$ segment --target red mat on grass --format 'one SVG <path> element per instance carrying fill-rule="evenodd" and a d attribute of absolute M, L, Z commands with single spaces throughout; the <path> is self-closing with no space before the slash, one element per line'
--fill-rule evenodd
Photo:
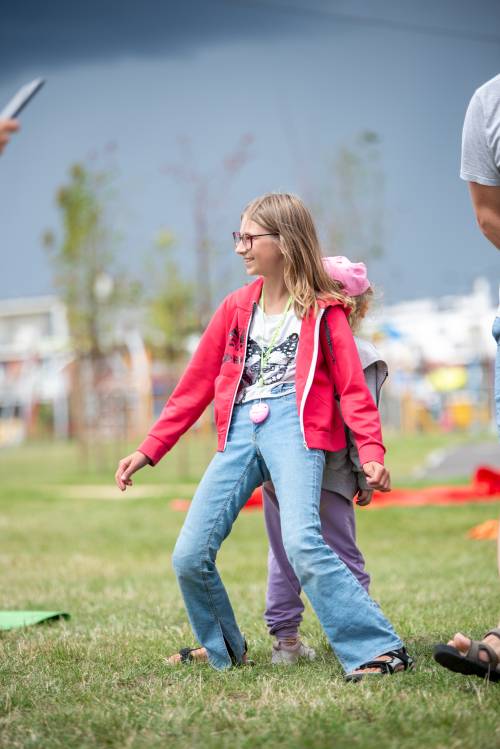
<path fill-rule="evenodd" d="M 500 501 L 500 472 L 487 466 L 479 466 L 474 473 L 471 484 L 464 486 L 443 486 L 403 489 L 405 488 L 395 488 L 389 493 L 375 492 L 372 503 L 367 507 L 373 509 L 390 506 L 448 505 L 475 502 L 490 502 Z M 262 508 L 262 494 L 260 488 L 253 492 L 244 509 L 251 510 Z"/>
<path fill-rule="evenodd" d="M 374 508 L 386 506 L 394 506 L 447 505 L 477 502 L 491 502 L 500 501 L 500 473 L 496 470 L 483 465 L 475 470 L 470 485 L 460 486 L 450 486 L 444 485 L 432 487 L 405 489 L 395 488 L 388 494 L 375 492 L 373 501 L 370 507 Z"/>
<path fill-rule="evenodd" d="M 500 472 L 495 469 L 485 466 L 479 466 L 473 475 L 471 484 L 464 486 L 443 486 L 416 488 L 395 488 L 389 493 L 375 492 L 372 503 L 368 505 L 368 509 L 375 509 L 390 506 L 448 505 L 478 502 L 493 502 L 500 501 Z M 243 510 L 262 510 L 262 492 L 259 487 L 252 493 Z M 185 511 L 189 508 L 190 500 L 182 499 L 177 499 L 171 501 L 171 508 L 180 511 Z"/>

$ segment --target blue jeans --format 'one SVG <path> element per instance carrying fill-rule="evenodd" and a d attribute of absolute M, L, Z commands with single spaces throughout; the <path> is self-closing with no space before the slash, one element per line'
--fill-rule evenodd
<path fill-rule="evenodd" d="M 206 648 L 210 662 L 216 669 L 224 669 L 242 662 L 245 644 L 228 597 L 215 565 L 218 549 L 230 532 L 235 519 L 253 490 L 267 480 L 273 481 L 279 502 L 283 542 L 288 559 L 315 611 L 331 645 L 345 670 L 349 671 L 385 652 L 403 646 L 393 628 L 348 568 L 326 544 L 321 533 L 319 506 L 325 452 L 304 447 L 294 394 L 268 400 L 270 415 L 263 423 L 256 425 L 249 420 L 250 403 L 235 406 L 225 451 L 216 453 L 195 494 L 173 553 L 173 564 L 192 628 L 198 641 Z"/>
<path fill-rule="evenodd" d="M 499 437 L 500 437 L 500 317 L 496 317 L 493 324 L 492 334 L 497 344 L 497 348 L 495 368 L 495 396 L 496 420 Z"/>

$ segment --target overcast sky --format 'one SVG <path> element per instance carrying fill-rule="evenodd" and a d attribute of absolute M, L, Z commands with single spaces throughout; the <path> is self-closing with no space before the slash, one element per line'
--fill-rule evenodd
<path fill-rule="evenodd" d="M 48 84 L 22 115 L 22 129 L 0 160 L 0 298 L 51 292 L 51 271 L 40 239 L 44 229 L 60 227 L 54 197 L 73 162 L 84 161 L 97 166 L 110 165 L 116 170 L 113 221 L 121 236 L 119 251 L 122 264 L 132 273 L 145 275 L 147 251 L 161 227 L 174 231 L 183 268 L 191 273 L 194 235 L 188 191 L 166 168 L 182 159 L 179 135 L 192 141 L 192 160 L 200 173 L 219 175 L 224 158 L 247 132 L 253 139 L 249 160 L 224 193 L 219 179 L 212 180 L 213 198 L 224 197 L 212 229 L 218 252 L 212 269 L 221 280 L 219 294 L 246 279 L 233 255 L 229 231 L 238 227 L 240 210 L 248 200 L 268 190 L 292 190 L 323 206 L 318 224 L 325 225 L 332 194 L 330 165 L 340 149 L 368 129 L 379 136 L 380 191 L 375 203 L 379 208 L 383 256 L 370 263 L 370 275 L 389 301 L 470 291 L 474 277 L 485 275 L 498 287 L 500 256 L 476 230 L 466 185 L 458 179 L 461 130 L 466 107 L 474 88 L 500 72 L 500 4 L 495 0 L 422 0 L 418 3 L 376 0 L 369 3 L 352 0 L 279 0 L 245 1 L 185 0 L 182 4 L 155 0 L 76 3 L 28 0 L 4 7 L 0 30 L 0 108 L 24 81 L 43 74 Z"/>

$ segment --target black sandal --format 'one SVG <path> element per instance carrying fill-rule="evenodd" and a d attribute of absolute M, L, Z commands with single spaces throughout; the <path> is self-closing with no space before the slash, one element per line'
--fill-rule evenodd
<path fill-rule="evenodd" d="M 413 670 L 414 666 L 414 661 L 408 653 L 405 647 L 384 653 L 383 656 L 391 656 L 390 660 L 381 660 L 381 656 L 363 664 L 356 669 L 356 671 L 371 668 L 377 668 L 381 670 L 375 672 L 357 673 L 353 672 L 346 675 L 345 682 L 358 682 L 367 677 L 378 677 L 386 675 L 391 675 L 408 670 Z"/>
<path fill-rule="evenodd" d="M 191 662 L 194 660 L 203 660 L 201 659 L 197 659 L 193 658 L 192 653 L 197 650 L 201 650 L 205 648 L 187 648 L 183 648 L 179 651 L 180 659 L 180 663 L 186 663 Z"/>
<path fill-rule="evenodd" d="M 185 647 L 180 649 L 177 653 L 167 657 L 166 660 L 167 664 L 174 666 L 182 664 L 188 664 L 194 662 L 198 662 L 202 663 L 208 661 L 208 657 L 205 648 L 201 647 L 191 648 Z M 205 653 L 205 658 L 197 658 L 193 657 L 193 653 L 204 649 Z M 180 660 L 172 660 L 176 655 L 180 656 Z"/>
<path fill-rule="evenodd" d="M 474 675 L 487 680 L 494 682 L 500 681 L 500 659 L 489 644 L 481 641 L 476 641 L 471 639 L 468 652 L 464 655 L 458 649 L 453 646 L 442 644 L 437 645 L 434 650 L 434 659 L 442 666 L 452 671 L 466 675 Z M 500 628 L 496 628 L 491 630 L 484 635 L 484 638 L 493 635 L 500 639 Z M 483 660 L 480 656 L 481 651 L 489 657 L 487 661 Z"/>
<path fill-rule="evenodd" d="M 208 662 L 208 657 L 206 650 L 203 646 L 201 646 L 194 648 L 183 647 L 177 653 L 167 657 L 166 661 L 168 665 L 174 665 L 187 664 L 195 662 L 203 663 Z M 247 659 L 245 663 L 240 663 L 235 660 L 234 656 L 230 653 L 232 662 L 234 666 L 247 665 L 254 665 L 254 662 Z M 193 652 L 204 650 L 204 657 L 196 658 L 192 656 Z M 248 646 L 245 638 L 244 643 L 245 647 L 244 656 L 247 656 Z M 176 655 L 180 656 L 180 661 L 171 661 Z"/>

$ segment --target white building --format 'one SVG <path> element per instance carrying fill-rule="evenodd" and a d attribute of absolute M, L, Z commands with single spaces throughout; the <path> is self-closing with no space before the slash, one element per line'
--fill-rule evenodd
<path fill-rule="evenodd" d="M 65 306 L 56 296 L 0 300 L 0 446 L 22 442 L 35 424 L 37 416 L 44 415 L 49 431 L 55 436 L 65 438 L 74 430 L 75 424 L 69 413 L 70 391 L 74 383 L 74 372 L 70 366 L 75 357 L 72 351 Z M 87 362 L 80 370 L 82 392 L 77 395 L 81 410 L 79 423 L 105 434 L 112 435 L 119 429 L 121 434 L 128 436 L 136 430 L 146 430 L 151 418 L 151 370 L 149 358 L 139 328 L 140 311 L 132 308 L 120 310 L 108 333 L 112 350 L 97 381 L 93 381 Z"/>
<path fill-rule="evenodd" d="M 435 366 L 442 365 L 464 365 L 474 361 L 494 357 L 496 348 L 491 331 L 497 308 L 491 298 L 488 281 L 480 278 L 475 281 L 471 294 L 462 296 L 445 296 L 435 299 L 427 298 L 390 305 L 375 310 L 365 321 L 364 332 L 377 341 L 377 347 L 392 366 L 415 368 L 421 365 Z"/>
<path fill-rule="evenodd" d="M 410 428 L 409 423 L 421 429 L 433 424 L 451 428 L 482 428 L 493 421 L 493 371 L 496 346 L 491 333 L 493 321 L 497 313 L 497 303 L 492 300 L 487 279 L 477 279 L 470 294 L 420 299 L 376 308 L 365 321 L 362 334 L 372 339 L 381 354 L 388 364 L 390 376 L 384 391 L 386 417 L 389 423 L 397 428 Z"/>
<path fill-rule="evenodd" d="M 18 442 L 24 439 L 33 404 L 47 404 L 52 408 L 55 435 L 65 437 L 68 433 L 68 381 L 66 370 L 72 358 L 69 346 L 69 338 L 65 307 L 56 296 L 37 297 L 0 300 L 0 444 Z"/>

